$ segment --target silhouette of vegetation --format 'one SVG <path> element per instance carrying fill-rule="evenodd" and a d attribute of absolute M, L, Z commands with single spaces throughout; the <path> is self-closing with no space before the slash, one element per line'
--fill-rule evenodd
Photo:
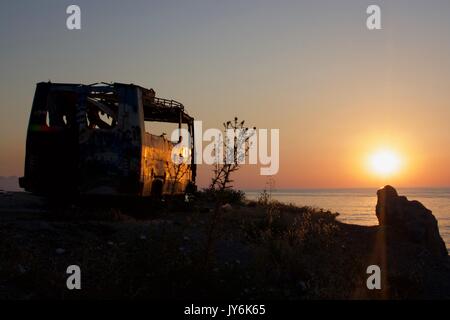
<path fill-rule="evenodd" d="M 223 150 L 216 150 L 217 157 L 223 156 L 222 160 L 218 158 L 214 170 L 214 175 L 209 189 L 225 190 L 233 187 L 232 186 L 231 174 L 239 170 L 247 155 L 250 148 L 249 140 L 255 133 L 256 128 L 249 129 L 245 124 L 245 120 L 239 121 L 236 116 L 233 121 L 228 121 L 223 124 L 224 130 L 223 141 L 219 141 L 219 148 L 223 148 Z M 226 133 L 233 133 L 232 138 Z"/>
<path fill-rule="evenodd" d="M 18 220 L 15 213 L 10 219 L 4 214 L 0 226 L 0 299 L 7 299 L 199 299 L 334 299 L 364 298 L 383 299 L 388 292 L 390 298 L 450 298 L 450 280 L 446 264 L 432 259 L 412 243 L 402 243 L 393 251 L 387 276 L 389 283 L 380 290 L 366 290 L 366 268 L 370 264 L 377 238 L 378 227 L 367 227 L 343 224 L 336 220 L 337 214 L 310 207 L 299 207 L 274 201 L 251 201 L 240 198 L 230 206 L 219 206 L 208 199 L 211 194 L 200 192 L 189 211 L 164 211 L 150 219 L 136 220 L 131 217 L 124 223 L 122 214 L 105 212 L 90 219 L 89 210 L 81 208 L 67 208 L 64 216 L 48 215 L 47 209 L 33 201 L 33 207 L 43 210 L 36 214 L 25 211 Z M 66 290 L 66 267 L 73 264 L 79 265 L 82 271 L 82 290 Z M 80 214 L 72 215 L 69 210 L 75 210 Z"/>

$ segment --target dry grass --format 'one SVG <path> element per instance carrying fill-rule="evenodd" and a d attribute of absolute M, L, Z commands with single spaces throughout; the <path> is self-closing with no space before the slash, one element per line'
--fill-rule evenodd
<path fill-rule="evenodd" d="M 354 293 L 365 289 L 365 268 L 376 230 L 364 227 L 352 228 L 336 221 L 336 214 L 309 207 L 298 207 L 273 201 L 252 202 L 241 199 L 224 208 L 221 203 L 211 203 L 206 197 L 201 197 L 183 212 L 163 210 L 144 220 L 132 218 L 115 209 L 91 210 L 74 207 L 42 217 L 16 221 L 1 221 L 0 227 L 0 299 L 41 299 L 45 298 L 82 299 L 129 298 L 150 299 L 200 299 L 204 298 L 289 299 L 335 299 L 360 297 Z M 82 291 L 68 291 L 65 286 L 67 265 L 78 264 L 82 271 Z M 399 297 L 423 294 L 421 290 L 398 291 Z M 406 285 L 421 283 L 419 279 Z M 421 277 L 412 271 L 414 277 Z"/>

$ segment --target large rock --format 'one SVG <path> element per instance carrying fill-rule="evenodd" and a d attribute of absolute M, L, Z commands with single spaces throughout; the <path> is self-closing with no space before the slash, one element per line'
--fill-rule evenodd
<path fill-rule="evenodd" d="M 440 256 L 447 256 L 448 253 L 444 242 L 440 236 L 437 221 L 430 210 L 417 201 L 410 201 L 404 196 L 399 196 L 396 190 L 391 186 L 386 186 L 377 192 L 378 199 L 376 207 L 376 214 L 380 226 L 386 226 L 401 234 L 405 234 L 408 239 L 422 246 L 433 255 Z"/>

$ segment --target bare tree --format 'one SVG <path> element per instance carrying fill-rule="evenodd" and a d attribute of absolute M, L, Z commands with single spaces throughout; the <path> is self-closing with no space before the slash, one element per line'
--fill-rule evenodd
<path fill-rule="evenodd" d="M 255 133 L 256 127 L 251 128 L 245 127 L 245 122 L 244 120 L 240 122 L 236 116 L 233 121 L 230 121 L 223 123 L 224 129 L 223 141 L 219 141 L 218 144 L 219 148 L 223 148 L 223 153 L 216 149 L 215 151 L 217 159 L 214 171 L 214 175 L 209 189 L 224 190 L 232 187 L 231 174 L 239 169 L 247 156 L 251 145 L 250 139 Z M 221 155 L 224 159 L 219 159 Z"/>
<path fill-rule="evenodd" d="M 184 163 L 180 163 L 178 164 L 171 162 L 167 162 L 166 165 L 167 171 L 169 174 L 169 178 L 171 182 L 171 195 L 175 194 L 177 190 L 177 184 L 181 183 L 183 179 L 183 177 L 189 173 L 189 166 Z"/>
<path fill-rule="evenodd" d="M 190 167 L 187 163 L 188 158 L 185 157 L 183 148 L 181 148 L 176 144 L 174 147 L 171 161 L 166 161 L 166 172 L 168 172 L 171 183 L 171 194 L 173 195 L 177 190 L 178 184 L 182 183 L 184 177 L 190 173 Z"/>

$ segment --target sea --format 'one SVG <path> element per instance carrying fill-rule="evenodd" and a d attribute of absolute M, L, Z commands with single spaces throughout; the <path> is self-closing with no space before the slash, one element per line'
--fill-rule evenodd
<path fill-rule="evenodd" d="M 375 214 L 375 208 L 377 200 L 376 193 L 377 189 L 363 188 L 365 189 L 302 189 L 274 190 L 270 191 L 272 199 L 287 203 L 291 203 L 300 206 L 309 206 L 340 213 L 337 219 L 345 223 L 371 226 L 379 224 Z M 438 221 L 439 231 L 446 244 L 447 250 L 450 250 L 450 188 L 397 188 L 399 195 L 407 196 L 409 200 L 418 200 L 426 207 L 431 210 Z M 245 190 L 246 198 L 252 200 L 256 200 L 262 191 L 260 190 Z"/>

